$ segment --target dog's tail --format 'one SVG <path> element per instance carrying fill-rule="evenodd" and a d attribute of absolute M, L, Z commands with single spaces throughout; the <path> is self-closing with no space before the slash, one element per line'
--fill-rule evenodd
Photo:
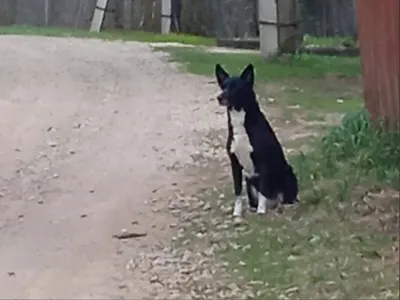
<path fill-rule="evenodd" d="M 283 199 L 283 204 L 293 204 L 297 202 L 299 202 L 298 197 L 298 181 L 296 176 L 291 166 L 287 165 L 286 173 L 285 178 L 285 185 Z"/>

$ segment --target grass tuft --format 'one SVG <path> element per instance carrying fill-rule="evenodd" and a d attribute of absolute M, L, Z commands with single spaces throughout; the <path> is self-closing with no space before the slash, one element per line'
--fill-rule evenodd
<path fill-rule="evenodd" d="M 328 135 L 322 140 L 323 152 L 327 158 L 333 161 L 348 161 L 352 167 L 363 172 L 367 175 L 371 172 L 374 172 L 378 181 L 384 182 L 396 188 L 400 188 L 399 167 L 400 169 L 400 135 L 395 133 L 387 132 L 383 126 L 375 128 L 371 126 L 370 119 L 370 115 L 366 109 L 356 114 L 352 114 L 348 115 L 344 118 L 342 126 L 332 129 Z"/>
<path fill-rule="evenodd" d="M 383 126 L 373 127 L 370 121 L 368 110 L 364 109 L 358 112 L 347 114 L 344 118 L 341 125 L 330 129 L 325 137 L 320 140 L 316 146 L 315 150 L 306 156 L 304 155 L 294 158 L 303 185 L 312 184 L 312 178 L 305 178 L 311 176 L 319 180 L 341 178 L 341 188 L 350 190 L 352 185 L 360 184 L 365 179 L 387 185 L 393 188 L 400 189 L 400 135 L 386 131 Z"/>

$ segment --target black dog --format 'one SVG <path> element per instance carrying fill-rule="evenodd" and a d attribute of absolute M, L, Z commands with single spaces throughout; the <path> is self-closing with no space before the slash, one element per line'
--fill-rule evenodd
<path fill-rule="evenodd" d="M 228 125 L 228 133 L 227 150 L 231 164 L 236 199 L 233 212 L 233 216 L 242 216 L 242 173 L 245 177 L 246 186 L 250 209 L 260 214 L 265 214 L 268 205 L 285 204 L 292 204 L 297 201 L 298 183 L 292 168 L 286 160 L 281 146 L 273 130 L 260 109 L 253 89 L 254 83 L 254 68 L 251 63 L 245 68 L 239 77 L 231 77 L 218 63 L 215 67 L 215 75 L 222 92 L 217 98 L 220 105 L 227 107 Z"/>

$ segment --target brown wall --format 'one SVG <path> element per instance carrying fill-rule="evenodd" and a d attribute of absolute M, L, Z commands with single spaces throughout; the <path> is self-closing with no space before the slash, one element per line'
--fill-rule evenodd
<path fill-rule="evenodd" d="M 362 60 L 365 104 L 371 114 L 373 119 L 386 118 L 394 128 L 400 120 L 400 105 L 399 84 L 400 77 L 399 62 L 399 0 L 357 0 L 357 15 L 361 56 Z"/>

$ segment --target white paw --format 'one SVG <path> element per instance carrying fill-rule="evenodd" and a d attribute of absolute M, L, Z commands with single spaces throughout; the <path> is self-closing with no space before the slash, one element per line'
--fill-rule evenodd
<path fill-rule="evenodd" d="M 235 201 L 233 213 L 234 218 L 235 217 L 241 217 L 242 213 L 243 204 L 242 201 L 241 197 L 238 197 Z"/>
<path fill-rule="evenodd" d="M 265 214 L 266 213 L 266 209 L 267 208 L 263 207 L 258 206 L 256 213 L 259 214 Z"/>
<path fill-rule="evenodd" d="M 258 200 L 257 214 L 265 214 L 266 212 L 266 208 L 267 200 L 265 196 L 263 196 L 260 192 L 259 194 Z"/>
<path fill-rule="evenodd" d="M 236 206 L 234 207 L 233 216 L 236 217 L 241 217 L 242 213 L 242 207 Z"/>

